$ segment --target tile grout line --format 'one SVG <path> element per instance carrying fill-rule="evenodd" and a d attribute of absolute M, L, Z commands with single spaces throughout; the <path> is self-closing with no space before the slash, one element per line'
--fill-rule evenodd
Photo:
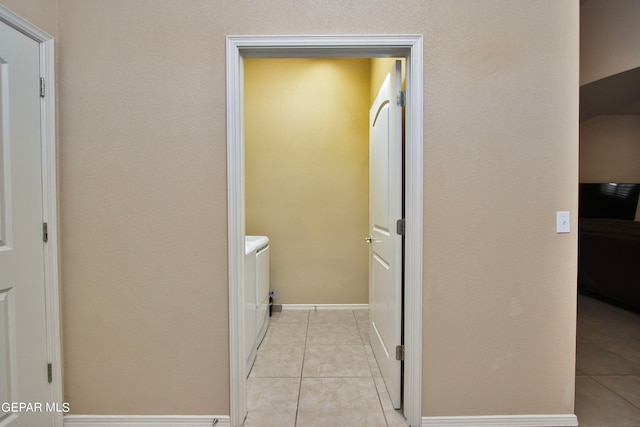
<path fill-rule="evenodd" d="M 578 329 L 577 345 L 594 346 L 609 355 L 625 360 L 635 367 L 640 366 L 637 359 L 633 357 L 629 358 L 625 350 L 631 350 L 629 339 L 628 328 L 633 327 L 640 318 L 635 314 L 600 301 L 578 295 Z M 623 403 L 629 404 L 631 408 L 640 409 L 638 404 L 631 401 L 605 383 L 600 381 L 613 377 L 618 377 L 623 380 L 631 377 L 640 378 L 640 372 L 622 373 L 606 373 L 600 374 L 581 371 L 582 375 L 576 373 L 576 377 L 585 376 L 604 391 L 610 392 L 612 397 Z M 630 389 L 624 383 L 619 386 L 620 393 L 625 393 Z M 611 331 L 621 331 L 620 336 L 611 337 Z M 631 343 L 640 343 L 633 335 Z M 598 357 L 597 363 L 603 362 Z M 583 353 L 590 354 L 586 349 Z M 603 338 L 605 333 L 608 338 Z M 614 425 L 624 425 L 618 423 Z"/>
<path fill-rule="evenodd" d="M 591 375 L 587 375 L 589 378 L 598 384 L 618 397 L 631 405 L 636 408 L 640 409 L 640 407 L 619 394 L 615 391 L 610 388 L 606 385 L 600 382 L 595 378 Z M 610 374 L 612 375 L 597 375 L 600 376 L 630 376 L 628 375 L 616 375 Z"/>
<path fill-rule="evenodd" d="M 371 378 L 374 387 L 376 391 L 376 395 L 378 398 L 378 400 L 385 424 L 388 427 L 389 423 L 387 419 L 387 415 L 386 415 L 378 387 L 375 379 L 373 375 L 373 372 L 366 349 L 366 345 L 371 345 L 363 341 L 360 325 L 356 317 L 356 326 L 358 330 L 362 344 L 363 351 L 365 355 L 365 359 L 369 372 L 369 378 Z M 355 310 L 354 312 L 354 318 L 355 316 Z M 366 322 L 369 323 L 369 321 Z"/>
<path fill-rule="evenodd" d="M 366 345 L 370 346 L 370 343 L 365 343 L 362 337 L 362 332 L 360 326 L 356 318 L 356 323 L 361 340 L 363 343 L 363 350 L 365 354 L 365 359 L 367 363 L 369 370 L 370 377 L 373 383 L 376 393 L 385 424 L 387 427 L 389 426 L 389 422 L 382 402 L 382 398 L 375 379 L 373 375 L 373 371 L 370 363 L 368 354 L 366 350 Z M 367 320 L 367 324 L 370 322 Z"/>
<path fill-rule="evenodd" d="M 383 397 L 374 377 L 374 370 L 369 360 L 368 354 L 365 347 L 371 345 L 364 341 L 359 322 L 355 315 L 355 310 L 351 310 L 354 319 L 356 323 L 356 329 L 358 332 L 360 344 L 352 344 L 360 346 L 364 354 L 364 362 L 366 363 L 368 375 L 364 376 L 312 377 L 307 378 L 317 378 L 321 379 L 328 378 L 369 378 L 375 388 L 379 407 L 382 413 L 382 418 L 384 421 L 384 425 L 388 427 L 390 422 L 382 401 Z M 301 365 L 301 369 L 299 375 L 298 395 L 297 397 L 293 427 L 297 426 L 299 421 L 302 383 L 304 377 L 303 373 L 306 360 L 306 351 L 311 344 L 309 342 L 310 336 L 311 310 L 307 310 L 307 318 L 306 322 L 293 322 L 296 323 L 305 323 L 305 333 Z M 297 378 L 295 377 L 273 376 L 268 378 Z M 323 347 L 331 346 L 331 344 L 317 344 Z M 271 325 L 277 329 L 276 322 Z M 337 345 L 349 345 L 347 344 L 334 344 Z M 374 358 L 375 363 L 377 363 Z"/>
<path fill-rule="evenodd" d="M 378 397 L 378 401 L 380 405 L 381 410 L 387 427 L 389 426 L 389 422 L 387 418 L 387 415 L 382 402 L 382 397 L 380 396 L 380 392 L 377 385 L 375 381 L 376 380 L 372 378 L 374 383 L 374 386 L 376 390 L 376 393 Z"/>
<path fill-rule="evenodd" d="M 294 422 L 294 427 L 296 427 L 298 422 L 299 408 L 300 404 L 301 390 L 304 365 L 306 353 L 308 333 L 309 329 L 310 317 L 310 310 L 307 310 L 307 318 L 305 335 L 305 339 L 303 351 L 303 355 L 300 373 L 300 379 L 299 383 L 298 396 L 296 404 L 296 412 Z"/>

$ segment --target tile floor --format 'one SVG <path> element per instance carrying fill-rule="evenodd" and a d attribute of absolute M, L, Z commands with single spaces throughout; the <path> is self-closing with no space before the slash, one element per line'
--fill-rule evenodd
<path fill-rule="evenodd" d="M 256 361 L 249 376 L 248 414 L 243 427 L 313 427 L 318 426 L 407 427 L 403 416 L 393 409 L 369 343 L 368 334 L 368 310 L 286 310 L 273 316 L 266 336 L 258 350 Z"/>
<path fill-rule="evenodd" d="M 368 310 L 291 310 L 273 314 L 269 330 L 259 349 L 257 358 L 249 378 L 248 414 L 244 427 L 310 427 L 331 425 L 406 427 L 403 417 L 393 409 L 368 341 Z M 575 411 L 581 427 L 640 427 L 640 315 L 585 296 L 579 295 L 578 300 L 577 355 L 576 362 L 576 402 Z"/>
<path fill-rule="evenodd" d="M 580 295 L 578 299 L 578 310 L 575 411 L 581 427 L 605 426 L 610 427 L 640 427 L 640 315 L 605 303 L 595 299 Z"/>

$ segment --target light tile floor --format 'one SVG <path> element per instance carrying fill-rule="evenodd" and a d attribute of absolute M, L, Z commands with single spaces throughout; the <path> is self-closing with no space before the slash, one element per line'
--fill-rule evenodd
<path fill-rule="evenodd" d="M 258 350 L 256 360 L 249 377 L 248 411 L 244 427 L 314 427 L 318 426 L 407 427 L 404 417 L 393 408 L 369 343 L 368 310 L 287 310 L 273 315 L 266 336 Z"/>
<path fill-rule="evenodd" d="M 605 303 L 581 294 L 578 298 L 578 309 L 575 410 L 581 427 L 630 427 L 640 427 L 640 315 Z"/>
<path fill-rule="evenodd" d="M 249 378 L 248 414 L 244 427 L 309 427 L 333 425 L 396 427 L 407 427 L 404 418 L 393 409 L 368 340 L 368 310 L 290 310 L 274 314 L 267 334 L 258 351 L 257 357 Z M 580 294 L 578 298 L 578 310 L 575 411 L 581 427 L 640 427 L 640 315 Z"/>

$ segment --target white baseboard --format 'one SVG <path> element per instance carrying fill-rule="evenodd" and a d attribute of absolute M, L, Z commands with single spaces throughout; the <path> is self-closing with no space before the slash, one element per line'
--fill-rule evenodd
<path fill-rule="evenodd" d="M 281 304 L 283 310 L 316 310 L 314 309 L 322 310 L 326 309 L 339 310 L 367 309 L 368 309 L 370 304 Z"/>
<path fill-rule="evenodd" d="M 165 427 L 231 427 L 230 416 L 214 416 L 138 415 L 67 415 L 63 417 L 65 427 L 154 427 L 158 426 Z M 421 427 L 575 427 L 579 426 L 577 417 L 571 413 L 561 415 L 514 415 L 482 416 L 456 416 L 422 417 Z M 217 419 L 217 424 L 212 423 Z"/>
<path fill-rule="evenodd" d="M 173 415 L 87 415 L 67 415 L 63 417 L 65 427 L 154 427 L 158 426 L 169 427 L 230 427 L 230 417 L 227 415 L 221 416 L 205 415 L 207 416 Z M 215 419 L 219 421 L 214 424 Z"/>
<path fill-rule="evenodd" d="M 437 417 L 422 417 L 422 427 L 577 427 L 579 424 L 576 416 L 572 414 L 562 414 L 560 415 L 508 415 L 486 416 L 453 416 L 449 417 L 445 416 Z"/>

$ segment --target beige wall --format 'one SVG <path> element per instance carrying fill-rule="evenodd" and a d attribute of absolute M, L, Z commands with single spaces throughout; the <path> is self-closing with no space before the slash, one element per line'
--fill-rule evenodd
<path fill-rule="evenodd" d="M 55 37 L 57 34 L 57 0 L 2 0 L 0 3 L 1 4 L 47 33 Z"/>
<path fill-rule="evenodd" d="M 635 183 L 640 182 L 640 116 L 608 116 L 603 115 L 580 123 L 580 182 L 590 182 L 594 183 L 609 182 L 620 182 Z"/>
<path fill-rule="evenodd" d="M 456 415 L 524 413 L 572 413 L 574 398 L 574 376 L 576 263 L 576 233 L 561 235 L 555 233 L 555 211 L 571 210 L 573 231 L 577 223 L 578 133 L 578 2 L 504 1 L 461 2 L 431 1 L 423 29 L 425 37 L 425 142 L 423 415 Z"/>
<path fill-rule="evenodd" d="M 59 128 L 61 239 L 65 388 L 73 413 L 163 414 L 229 414 L 225 104 L 225 34 L 312 34 L 417 33 L 425 35 L 425 171 L 423 401 L 423 415 L 468 415 L 572 412 L 574 387 L 576 234 L 555 235 L 555 210 L 577 210 L 578 2 L 486 0 L 482 2 L 439 0 L 370 1 L 365 6 L 349 1 L 336 6 L 310 0 L 257 2 L 178 0 L 58 0 Z"/>
<path fill-rule="evenodd" d="M 580 6 L 580 84 L 583 85 L 605 77 L 632 69 L 640 66 L 640 44 L 636 42 L 640 37 L 640 27 L 638 23 L 640 16 L 640 2 L 633 0 L 589 0 Z"/>
<path fill-rule="evenodd" d="M 370 59 L 253 59 L 244 61 L 245 99 L 246 230 L 249 235 L 268 235 L 271 241 L 271 287 L 276 293 L 275 304 L 313 303 L 338 304 L 368 303 L 368 246 L 363 240 L 368 231 L 368 131 Z"/>
<path fill-rule="evenodd" d="M 224 49 L 220 10 L 214 3 L 190 1 L 59 0 L 59 43 L 60 199 L 65 396 L 75 414 L 229 414 L 227 252 Z"/>

